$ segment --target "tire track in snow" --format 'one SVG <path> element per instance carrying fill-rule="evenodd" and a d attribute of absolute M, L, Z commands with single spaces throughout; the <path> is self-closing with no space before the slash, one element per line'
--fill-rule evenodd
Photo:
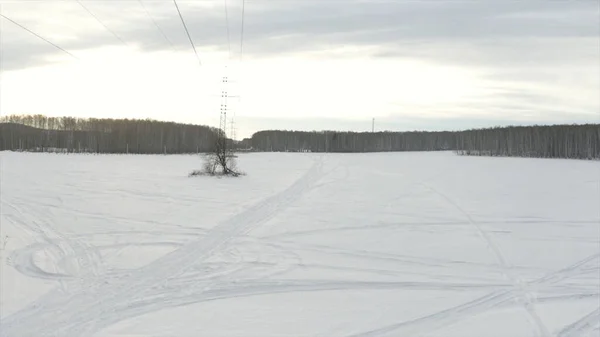
<path fill-rule="evenodd" d="M 472 271 L 479 271 L 484 270 L 494 272 L 498 271 L 498 266 L 491 264 L 486 264 L 474 262 L 468 262 L 456 260 L 449 260 L 438 258 L 418 257 L 407 255 L 390 254 L 370 251 L 365 250 L 345 249 L 324 245 L 298 243 L 298 242 L 287 240 L 279 240 L 278 243 L 272 243 L 282 247 L 292 248 L 304 251 L 310 251 L 322 254 L 328 254 L 357 259 L 370 260 L 376 260 L 384 262 L 397 263 L 401 263 L 405 265 L 426 266 L 430 268 L 440 269 L 441 271 L 435 273 L 442 273 L 450 269 L 454 271 L 458 270 L 462 270 L 467 272 Z"/>
<path fill-rule="evenodd" d="M 580 269 L 587 264 L 591 262 L 600 258 L 600 253 L 596 253 L 568 267 L 562 269 L 558 272 L 543 277 L 536 282 L 537 283 L 557 282 L 564 279 L 569 277 L 576 271 Z M 597 270 L 597 265 L 595 269 Z"/>
<path fill-rule="evenodd" d="M 135 296 L 141 296 L 153 288 L 160 287 L 170 278 L 176 278 L 193 265 L 206 259 L 213 253 L 236 237 L 247 233 L 254 227 L 269 220 L 286 207 L 290 205 L 307 191 L 321 178 L 323 162 L 322 156 L 308 172 L 285 190 L 264 200 L 214 227 L 204 236 L 168 254 L 112 283 L 108 283 L 102 278 L 87 280 L 82 284 L 68 283 L 72 296 L 66 296 L 62 291 L 56 291 L 43 297 L 26 308 L 4 319 L 0 333 L 1 337 L 36 336 L 63 336 L 67 337 L 88 336 L 122 318 L 118 309 L 129 307 Z"/>
<path fill-rule="evenodd" d="M 195 280 L 207 278 L 216 278 L 226 274 L 229 278 L 234 277 L 238 279 L 257 277 L 261 272 L 262 278 L 272 276 L 303 266 L 299 255 L 272 244 L 252 240 L 248 237 L 235 240 L 235 245 L 228 245 L 226 249 L 211 257 L 219 257 L 218 261 L 202 263 L 175 279 L 171 278 L 169 284 L 174 280 L 178 282 Z M 34 256 L 41 253 L 54 254 L 50 251 L 56 248 L 52 244 L 36 243 L 21 249 L 13 251 L 11 255 L 11 265 L 22 274 L 33 278 L 54 280 L 75 279 L 75 275 L 45 271 L 34 262 Z M 117 243 L 93 247 L 96 251 L 113 250 L 119 251 L 124 248 L 135 247 L 173 247 L 178 248 L 184 245 L 181 241 L 160 241 Z M 107 282 L 107 274 L 112 273 L 112 279 L 125 272 L 121 270 L 112 270 L 107 267 L 103 276 Z M 105 255 L 103 260 L 107 260 Z"/>
<path fill-rule="evenodd" d="M 183 286 L 176 292 L 167 291 L 150 297 L 142 298 L 128 307 L 119 309 L 120 316 L 114 318 L 108 325 L 127 319 L 161 310 L 211 301 L 256 296 L 300 292 L 334 291 L 341 290 L 392 290 L 396 289 L 429 290 L 444 290 L 465 291 L 472 290 L 471 285 L 448 286 L 443 283 L 384 282 L 336 281 L 286 280 L 272 280 L 265 282 L 246 282 L 226 284 L 213 289 L 201 289 L 197 292 L 190 291 L 187 284 Z M 450 314 L 446 317 L 425 318 L 405 323 L 407 331 L 420 332 L 424 329 L 432 329 L 453 323 L 456 318 L 461 319 L 462 313 L 451 314 L 459 307 L 446 310 Z M 461 306 L 464 311 L 471 310 L 477 313 L 482 307 L 469 307 L 478 304 L 485 304 L 492 309 L 504 305 L 515 305 L 510 296 L 496 299 L 490 294 L 483 298 L 476 300 L 471 305 L 467 304 Z M 575 295 L 557 297 L 549 297 L 546 301 L 572 299 L 580 299 L 582 295 L 590 299 L 599 297 L 593 294 L 584 294 L 579 296 Z M 388 332 L 398 328 L 387 328 Z M 379 331 L 371 336 L 379 336 Z"/>
<path fill-rule="evenodd" d="M 484 296 L 460 305 L 426 316 L 412 320 L 390 325 L 366 332 L 351 335 L 347 337 L 371 337 L 386 336 L 391 333 L 395 336 L 417 336 L 426 332 L 430 332 L 453 323 L 466 316 L 471 316 L 482 311 L 495 308 L 511 300 L 513 295 L 510 291 L 495 291 Z"/>
<path fill-rule="evenodd" d="M 320 234 L 329 232 L 348 231 L 355 231 L 370 230 L 382 228 L 384 229 L 389 228 L 422 227 L 440 227 L 440 228 L 465 225 L 464 221 L 449 221 L 427 222 L 387 222 L 379 221 L 379 222 L 365 226 L 361 225 L 357 226 L 344 226 L 329 228 L 313 229 L 296 231 L 274 234 L 261 237 L 267 239 L 276 239 L 290 237 L 294 238 L 299 236 Z M 557 221 L 529 221 L 516 220 L 512 221 L 478 221 L 479 224 L 489 224 L 493 225 L 498 224 L 562 224 L 565 222 Z M 580 222 L 586 224 L 592 224 L 597 225 L 598 221 L 594 222 Z"/>
<path fill-rule="evenodd" d="M 296 282 L 292 280 L 284 280 L 279 283 L 246 283 L 232 282 L 225 288 L 218 284 L 219 288 L 214 288 L 215 282 L 196 284 L 195 289 L 190 289 L 190 284 L 184 282 L 173 288 L 174 282 L 153 287 L 141 294 L 136 294 L 126 301 L 116 303 L 115 310 L 116 314 L 107 313 L 102 322 L 88 331 L 98 330 L 120 320 L 130 317 L 163 309 L 170 306 L 177 306 L 227 298 L 299 291 L 341 290 L 356 289 L 393 289 L 394 287 L 406 289 L 426 289 L 435 285 L 419 284 L 415 285 L 407 284 L 388 285 L 355 283 L 349 284 L 342 282 L 336 284 L 316 281 L 306 282 Z M 574 267 L 572 271 L 568 271 L 557 277 L 548 277 L 547 282 L 551 282 L 569 277 L 580 267 Z M 489 306 L 493 309 L 500 305 L 510 303 L 514 297 L 510 293 L 504 302 L 492 298 L 491 301 L 500 301 L 500 304 Z M 436 319 L 432 319 L 429 323 L 434 326 L 452 323 L 452 319 L 436 323 Z M 422 330 L 415 324 L 406 324 L 405 328 L 418 332 Z M 74 324 L 69 327 L 74 332 L 85 334 L 84 330 L 77 330 L 77 326 Z M 423 329 L 427 329 L 431 326 L 426 321 L 419 324 Z M 466 315 L 462 313 L 455 313 L 453 317 L 459 319 Z M 475 314 L 486 306 L 472 309 Z M 176 280 L 181 279 L 181 274 L 171 279 Z M 443 288 L 445 284 L 441 283 L 436 285 Z M 228 280 L 224 278 L 218 281 L 228 282 Z M 231 244 L 230 240 L 224 245 Z M 588 259 L 593 260 L 594 256 Z M 31 329 L 38 329 L 36 326 Z"/>
<path fill-rule="evenodd" d="M 562 330 L 558 333 L 557 337 L 573 337 L 586 336 L 586 334 L 590 333 L 600 325 L 600 307 L 590 313 L 579 320 L 568 326 Z"/>
<path fill-rule="evenodd" d="M 159 295 L 162 300 L 152 300 L 145 303 L 138 303 L 129 310 L 121 312 L 120 320 L 124 317 L 131 318 L 143 314 L 170 307 L 176 307 L 216 300 L 287 293 L 347 290 L 392 290 L 396 289 L 427 290 L 443 290 L 468 291 L 473 289 L 470 284 L 450 286 L 441 282 L 386 282 L 336 281 L 302 280 L 274 280 L 261 282 L 249 282 L 226 284 L 217 288 L 194 292 L 184 288 L 178 293 L 169 292 Z"/>
<path fill-rule="evenodd" d="M 432 187 L 422 182 L 422 185 L 444 199 L 466 217 L 469 222 L 476 230 L 481 238 L 492 252 L 498 263 L 502 268 L 504 276 L 512 281 L 517 291 L 516 299 L 521 302 L 529 317 L 529 318 L 535 326 L 540 337 L 550 337 L 551 335 L 548 329 L 541 319 L 536 310 L 535 305 L 535 299 L 531 297 L 528 291 L 525 287 L 525 282 L 517 278 L 513 273 L 510 266 L 501 250 L 496 244 L 492 238 L 472 217 L 467 211 L 451 198 Z"/>
<path fill-rule="evenodd" d="M 26 258 L 20 255 L 21 253 L 34 252 L 41 242 L 51 248 L 47 251 L 52 258 L 56 260 L 56 265 L 61 265 L 65 269 L 63 273 L 59 272 L 53 273 L 59 275 L 70 275 L 83 278 L 98 275 L 103 263 L 102 259 L 98 252 L 89 245 L 77 239 L 72 238 L 61 233 L 53 228 L 45 219 L 50 217 L 37 210 L 30 208 L 26 211 L 17 205 L 3 201 L 4 205 L 14 210 L 19 215 L 20 219 L 17 219 L 14 215 L 8 214 L 6 216 L 13 219 L 12 222 L 23 229 L 28 235 L 33 236 L 35 242 L 27 247 L 13 251 L 8 259 L 8 264 L 25 273 L 30 272 L 34 273 L 38 272 L 42 278 L 52 278 L 52 274 L 42 270 L 32 262 L 33 256 Z M 68 260 L 69 255 L 77 257 L 75 260 Z M 21 202 L 27 206 L 26 200 Z"/>
<path fill-rule="evenodd" d="M 476 315 L 486 310 L 494 309 L 508 302 L 514 302 L 519 289 L 513 288 L 505 290 L 501 289 L 488 294 L 463 304 L 447 309 L 413 320 L 393 324 L 380 328 L 351 335 L 347 337 L 374 337 L 387 336 L 393 333 L 393 336 L 419 336 L 425 333 L 431 332 L 470 316 Z M 598 258 L 600 254 L 595 254 L 557 271 L 550 273 L 545 276 L 529 282 L 529 285 L 540 285 L 550 283 L 570 277 L 576 274 L 576 272 L 586 264 Z"/>
<path fill-rule="evenodd" d="M 458 269 L 482 271 L 482 269 L 497 270 L 495 265 L 475 264 L 465 266 L 463 262 L 440 259 L 429 259 L 378 253 L 359 250 L 349 250 L 320 245 L 308 245 L 285 241 L 274 244 L 273 240 L 253 239 L 249 237 L 244 237 L 235 240 L 235 248 L 240 247 L 244 256 L 256 256 L 252 252 L 248 252 L 246 248 L 267 248 L 277 250 L 277 254 L 271 254 L 275 256 L 289 255 L 292 249 L 317 252 L 321 254 L 337 255 L 351 259 L 362 260 L 382 260 L 388 262 L 407 264 L 426 265 L 430 268 L 439 268 L 440 272 L 436 272 L 437 277 L 443 276 L 458 281 L 463 279 L 487 282 L 494 281 L 488 278 L 477 278 L 473 276 L 465 276 L 459 277 L 454 274 L 447 274 L 448 268 L 454 271 Z M 16 250 L 12 254 L 13 267 L 23 274 L 32 277 L 44 279 L 73 279 L 73 275 L 58 273 L 49 273 L 39 268 L 32 260 L 34 255 L 52 250 L 54 246 L 40 243 Z M 332 270 L 353 271 L 369 273 L 380 275 L 394 276 L 410 274 L 421 275 L 423 273 L 414 273 L 407 270 L 393 269 L 378 269 L 336 266 L 317 263 L 307 264 L 301 263 L 298 254 L 294 255 L 286 259 L 296 261 L 291 267 L 299 267 L 320 268 Z M 134 246 L 169 246 L 180 247 L 184 244 L 179 241 L 163 241 L 119 243 L 99 246 L 93 246 L 95 250 L 100 251 L 122 247 L 123 248 Z M 260 256 L 261 252 L 255 251 L 259 255 L 257 261 L 232 261 L 226 258 L 224 263 L 230 265 L 239 262 L 237 268 L 246 273 L 253 273 L 252 268 L 247 268 L 249 263 L 266 263 L 273 267 L 280 267 L 282 265 L 264 261 Z M 195 272 L 194 277 L 202 276 Z M 186 273 L 186 278 L 193 277 Z M 148 233 L 134 231 L 133 233 Z M 201 236 L 205 234 L 197 234 L 194 236 Z M 231 266 L 226 269 L 231 271 Z M 105 255 L 103 260 L 107 260 Z"/>

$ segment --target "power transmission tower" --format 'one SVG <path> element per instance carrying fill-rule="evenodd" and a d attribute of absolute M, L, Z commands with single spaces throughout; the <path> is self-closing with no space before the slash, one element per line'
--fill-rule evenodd
<path fill-rule="evenodd" d="M 228 81 L 228 77 L 224 76 L 222 79 L 222 86 L 223 88 L 221 92 L 221 101 L 220 120 L 219 129 L 220 137 L 226 138 L 227 111 L 228 96 L 227 85 Z"/>
<path fill-rule="evenodd" d="M 241 174 L 235 171 L 235 157 L 233 153 L 233 141 L 231 141 L 231 145 L 227 144 L 229 140 L 226 133 L 227 125 L 228 99 L 230 97 L 228 93 L 228 84 L 229 80 L 226 74 L 222 79 L 220 119 L 217 140 L 215 145 L 214 152 L 210 155 L 205 167 L 205 170 L 210 174 L 215 174 L 216 167 L 221 167 L 222 171 L 222 174 L 227 175 L 239 176 Z"/>
<path fill-rule="evenodd" d="M 221 104 L 220 114 L 219 131 L 219 137 L 218 142 L 222 148 L 221 151 L 230 151 L 233 149 L 227 149 L 228 138 L 230 138 L 232 145 L 235 138 L 235 123 L 233 118 L 230 119 L 231 126 L 230 127 L 231 132 L 227 138 L 227 126 L 228 101 L 229 98 L 235 98 L 240 96 L 233 96 L 229 95 L 228 88 L 229 79 L 226 74 L 222 79 Z"/>
<path fill-rule="evenodd" d="M 236 132 L 235 123 L 234 117 L 233 116 L 230 120 L 230 138 L 234 141 L 236 140 L 236 136 L 235 133 Z"/>

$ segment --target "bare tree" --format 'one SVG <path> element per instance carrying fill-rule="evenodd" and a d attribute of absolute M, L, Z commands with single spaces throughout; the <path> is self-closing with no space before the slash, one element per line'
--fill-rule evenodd
<path fill-rule="evenodd" d="M 216 176 L 214 175 L 225 176 L 230 176 L 237 177 L 243 174 L 237 170 L 236 156 L 233 150 L 233 141 L 227 139 L 226 134 L 221 130 L 219 130 L 219 135 L 216 140 L 212 151 L 205 156 L 204 161 L 203 170 L 196 170 L 190 173 L 190 176 L 205 175 Z"/>

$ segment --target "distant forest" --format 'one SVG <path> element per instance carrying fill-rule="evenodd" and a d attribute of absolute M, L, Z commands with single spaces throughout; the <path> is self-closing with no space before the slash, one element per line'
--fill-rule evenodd
<path fill-rule="evenodd" d="M 348 132 L 326 131 L 303 132 L 293 131 L 261 131 L 254 134 L 249 142 L 254 150 L 263 151 L 299 151 L 322 152 L 374 152 L 397 151 L 439 151 L 452 150 L 462 155 L 509 156 L 551 158 L 600 159 L 600 124 L 587 124 L 583 125 L 521 126 L 500 127 L 451 132 L 447 131 L 441 132 L 416 131 L 410 132 Z"/>
<path fill-rule="evenodd" d="M 459 131 L 430 132 L 424 131 L 400 132 L 357 132 L 317 131 L 307 132 L 274 130 L 257 132 L 252 137 L 239 142 L 228 141 L 240 151 L 332 152 L 437 151 L 454 151 L 462 155 L 509 156 L 551 158 L 600 159 L 600 124 L 579 125 L 515 126 Z M 0 116 L 0 150 L 52 152 L 61 152 L 167 154 L 195 153 L 212 151 L 218 134 L 218 129 L 206 126 L 155 121 L 151 120 L 48 117 L 41 115 Z"/>
<path fill-rule="evenodd" d="M 94 153 L 128 153 L 151 154 L 165 153 L 172 154 L 205 152 L 212 150 L 217 137 L 217 129 L 206 126 L 157 121 L 153 120 L 80 118 L 66 117 L 48 117 L 41 115 L 13 115 L 0 117 L 0 150 L 77 153 L 81 152 Z"/>

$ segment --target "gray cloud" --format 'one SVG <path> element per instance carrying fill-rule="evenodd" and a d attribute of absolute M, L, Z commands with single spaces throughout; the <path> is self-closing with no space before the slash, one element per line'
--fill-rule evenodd
<path fill-rule="evenodd" d="M 307 0 L 303 1 L 247 0 L 244 54 L 251 58 L 313 50 L 325 50 L 333 46 L 356 45 L 376 45 L 382 48 L 374 57 L 415 57 L 445 59 L 458 62 L 478 61 L 495 64 L 519 62 L 519 56 L 532 60 L 577 60 L 598 55 L 598 32 L 600 28 L 597 3 L 593 1 L 530 1 L 524 2 L 499 0 L 469 1 L 397 1 Z M 87 6 L 114 31 L 129 44 L 146 51 L 167 50 L 172 48 L 136 1 L 118 2 L 106 1 L 102 2 L 90 2 Z M 221 1 L 214 1 L 214 7 L 209 8 L 187 1 L 180 1 L 180 6 L 195 44 L 200 48 L 208 46 L 226 50 L 227 46 L 224 10 Z M 3 22 L 3 70 L 24 68 L 47 62 L 48 57 L 60 52 L 24 32 L 14 33 L 19 29 L 14 27 L 8 30 L 9 22 Z M 174 7 L 165 2 L 145 1 L 145 5 L 177 50 L 192 52 Z M 119 44 L 118 40 L 108 32 L 99 30 L 93 33 L 77 34 L 77 27 L 72 28 L 78 39 L 61 44 L 63 48 L 72 51 Z M 235 53 L 239 50 L 240 1 L 228 0 L 232 46 Z M 19 11 L 19 5 L 11 5 L 12 18 L 27 25 L 27 13 Z M 7 32 L 18 34 L 19 38 L 8 36 Z M 89 16 L 85 11 L 79 11 L 82 17 Z M 91 24 L 96 24 L 90 16 Z"/>
<path fill-rule="evenodd" d="M 489 82 L 491 93 L 460 103 L 460 107 L 436 107 L 437 118 L 418 117 L 414 111 L 407 111 L 401 106 L 395 107 L 388 117 L 378 119 L 379 128 L 393 130 L 449 130 L 494 125 L 517 125 L 543 123 L 600 122 L 598 111 L 600 107 L 600 30 L 599 9 L 596 1 L 508 1 L 504 0 L 456 1 L 423 0 L 419 1 L 387 0 L 246 0 L 244 54 L 246 59 L 290 55 L 307 51 L 327 51 L 334 47 L 355 46 L 374 46 L 370 56 L 374 59 L 399 58 L 419 59 L 445 65 L 471 68 L 483 71 L 481 77 Z M 83 1 L 100 19 L 132 47 L 148 52 L 174 50 L 192 55 L 192 51 L 175 8 L 170 1 L 143 1 L 146 7 L 173 45 L 167 42 L 137 1 L 108 1 Z M 180 7 L 196 46 L 202 52 L 204 47 L 228 50 L 223 0 L 184 1 L 178 0 Z M 56 57 L 69 57 L 2 19 L 2 70 L 16 70 L 57 62 Z M 69 10 L 64 17 L 66 21 L 74 18 L 85 21 L 85 28 L 74 24 L 69 30 L 75 38 L 57 44 L 75 54 L 84 50 L 107 46 L 119 46 L 120 42 L 73 2 L 68 2 Z M 306 118 L 299 120 L 239 117 L 239 124 L 252 131 L 263 129 L 267 125 L 272 128 L 309 130 L 318 129 L 369 130 L 371 120 L 357 121 L 344 119 Z M 51 26 L 56 15 L 44 17 L 38 23 L 16 4 L 2 6 L 2 13 L 44 35 Z M 236 57 L 239 51 L 241 0 L 228 0 L 232 51 Z M 588 101 L 583 102 L 581 94 L 569 102 L 568 95 L 556 95 L 541 88 L 546 84 L 566 90 L 575 87 L 587 92 Z M 486 116 L 482 117 L 454 117 L 462 114 Z"/>

